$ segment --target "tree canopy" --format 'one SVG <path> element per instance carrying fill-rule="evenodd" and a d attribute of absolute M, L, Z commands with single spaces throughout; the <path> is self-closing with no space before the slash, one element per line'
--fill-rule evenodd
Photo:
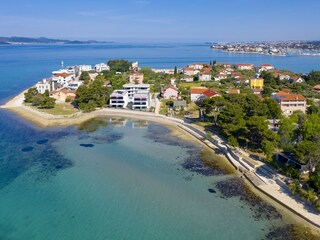
<path fill-rule="evenodd" d="M 132 64 L 132 63 L 127 60 L 109 60 L 108 63 L 107 63 L 110 68 L 110 71 L 113 72 L 128 72 Z"/>

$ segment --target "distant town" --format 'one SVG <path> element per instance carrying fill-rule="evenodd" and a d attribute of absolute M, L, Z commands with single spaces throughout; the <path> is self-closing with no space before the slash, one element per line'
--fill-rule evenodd
<path fill-rule="evenodd" d="M 215 43 L 211 44 L 211 48 L 220 50 L 228 52 L 247 53 L 256 53 L 270 55 L 283 56 L 292 54 L 297 55 L 316 56 L 320 56 L 320 41 L 281 41 L 277 42 L 235 42 Z"/>

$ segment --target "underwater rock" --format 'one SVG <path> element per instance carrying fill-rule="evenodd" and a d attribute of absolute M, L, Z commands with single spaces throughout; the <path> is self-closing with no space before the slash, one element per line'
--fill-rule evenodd
<path fill-rule="evenodd" d="M 250 206 L 250 208 L 253 213 L 253 217 L 255 220 L 266 219 L 270 220 L 273 219 L 281 219 L 282 217 L 280 213 L 272 206 L 264 201 L 258 196 L 249 190 L 241 178 L 232 178 L 225 181 L 221 181 L 216 184 L 217 189 L 221 192 L 223 196 L 227 198 L 236 197 L 240 197 L 240 200 L 243 201 Z"/>
<path fill-rule="evenodd" d="M 92 144 L 80 144 L 80 146 L 88 148 L 91 148 L 95 146 Z"/>
<path fill-rule="evenodd" d="M 21 150 L 23 152 L 29 152 L 33 150 L 35 148 L 31 147 L 26 147 Z"/>
<path fill-rule="evenodd" d="M 39 145 L 45 144 L 50 140 L 48 139 L 41 139 L 40 141 L 39 139 L 36 143 Z"/>
<path fill-rule="evenodd" d="M 208 190 L 209 193 L 216 193 L 216 191 L 214 189 L 210 188 Z"/>

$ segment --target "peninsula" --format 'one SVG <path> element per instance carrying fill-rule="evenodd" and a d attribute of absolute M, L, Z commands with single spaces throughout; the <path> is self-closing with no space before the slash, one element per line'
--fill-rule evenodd
<path fill-rule="evenodd" d="M 183 68 L 159 69 L 141 68 L 138 62 L 130 62 L 126 60 L 111 60 L 106 63 L 101 63 L 94 65 L 81 65 L 65 67 L 61 63 L 61 69 L 52 72 L 52 76 L 44 79 L 8 102 L 1 108 L 7 108 L 43 126 L 79 124 L 89 119 L 102 115 L 123 116 L 133 118 L 141 118 L 175 126 L 187 132 L 202 141 L 211 148 L 221 151 L 235 168 L 258 190 L 315 226 L 320 227 L 318 175 L 320 170 L 318 152 L 319 116 L 320 71 L 314 71 L 306 75 L 278 69 L 269 64 L 255 66 L 245 63 L 234 64 L 213 62 L 207 63 L 191 63 Z M 296 135 L 298 130 L 302 137 L 297 142 Z M 310 127 L 315 130 L 310 132 Z"/>
<path fill-rule="evenodd" d="M 36 44 L 91 44 L 104 43 L 108 43 L 110 42 L 101 41 L 89 40 L 85 41 L 75 40 L 55 39 L 53 39 L 42 37 L 36 38 L 24 37 L 20 37 L 14 36 L 12 37 L 0 37 L 0 45 L 17 45 Z"/>

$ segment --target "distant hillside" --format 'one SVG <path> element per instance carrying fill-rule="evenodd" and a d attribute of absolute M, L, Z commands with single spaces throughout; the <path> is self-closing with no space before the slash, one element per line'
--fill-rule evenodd
<path fill-rule="evenodd" d="M 47 38 L 43 37 L 38 38 L 18 37 L 14 37 L 0 37 L 0 45 L 5 45 L 24 44 L 87 44 L 102 43 L 106 43 L 108 42 L 100 41 L 96 41 L 92 40 L 86 41 L 72 40 L 52 39 Z"/>

